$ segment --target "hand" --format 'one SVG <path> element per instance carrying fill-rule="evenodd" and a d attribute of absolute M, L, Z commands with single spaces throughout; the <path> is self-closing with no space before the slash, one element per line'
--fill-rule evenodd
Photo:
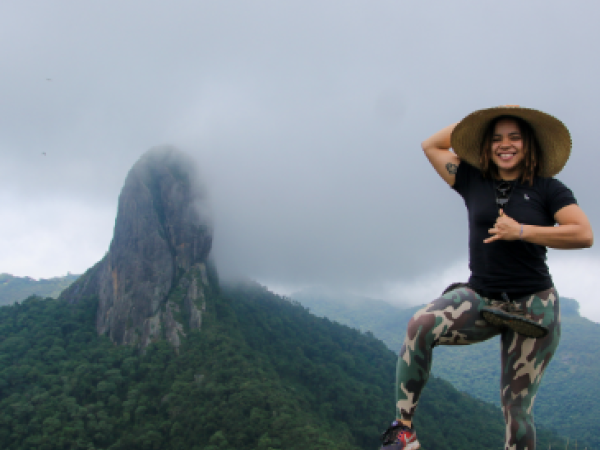
<path fill-rule="evenodd" d="M 484 240 L 484 243 L 488 243 L 499 240 L 516 240 L 520 239 L 521 224 L 505 214 L 501 208 L 499 211 L 499 215 L 492 229 L 487 230 L 492 236 Z"/>

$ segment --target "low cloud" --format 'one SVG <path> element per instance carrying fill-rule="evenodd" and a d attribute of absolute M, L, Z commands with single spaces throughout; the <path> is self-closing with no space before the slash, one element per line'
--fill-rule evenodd
<path fill-rule="evenodd" d="M 43 202 L 31 201 L 4 195 L 0 199 L 6 211 L 19 211 L 18 214 L 5 214 L 5 220 L 0 221 L 0 235 L 6 237 L 0 240 L 0 273 L 9 273 L 16 276 L 29 276 L 33 278 L 48 278 L 65 275 L 69 272 L 77 274 L 81 274 L 101 259 L 108 250 L 113 230 L 116 211 L 116 205 L 104 205 L 84 203 L 64 198 Z"/>

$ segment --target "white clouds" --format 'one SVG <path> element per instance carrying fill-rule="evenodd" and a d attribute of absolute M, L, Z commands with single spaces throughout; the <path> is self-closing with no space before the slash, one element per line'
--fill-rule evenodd
<path fill-rule="evenodd" d="M 580 303 L 580 314 L 596 322 L 600 323 L 600 301 L 598 301 L 598 297 L 600 274 L 600 259 L 593 255 L 588 251 L 557 251 L 550 251 L 549 262 L 550 269 L 556 287 L 560 295 L 575 299 Z"/>
<path fill-rule="evenodd" d="M 580 305 L 580 314 L 593 321 L 600 323 L 600 303 L 598 299 L 600 272 L 600 259 L 593 255 L 588 251 L 566 251 L 550 250 L 548 263 L 554 283 L 560 295 L 577 300 Z M 381 291 L 370 293 L 377 298 L 383 298 L 393 303 L 401 304 L 405 302 L 413 305 L 426 303 L 438 297 L 447 286 L 454 282 L 467 281 L 469 277 L 468 263 L 464 260 L 457 262 L 438 272 L 419 276 L 411 282 L 402 281 L 397 283 L 391 283 Z"/>
<path fill-rule="evenodd" d="M 2 199 L 3 219 L 0 223 L 0 262 L 0 273 L 9 273 L 16 276 L 29 276 L 33 278 L 48 278 L 74 273 L 82 273 L 102 258 L 108 249 L 114 224 L 114 212 L 111 208 L 62 200 L 42 202 L 25 202 L 21 199 L 4 197 Z"/>
<path fill-rule="evenodd" d="M 577 300 L 580 306 L 580 314 L 584 317 L 600 324 L 600 303 L 598 299 L 598 281 L 600 273 L 600 259 L 593 256 L 588 252 L 584 253 L 580 251 L 550 251 L 549 264 L 555 285 L 560 295 Z M 466 259 L 454 263 L 442 270 L 421 275 L 410 281 L 402 280 L 395 282 L 389 282 L 380 286 L 374 286 L 353 290 L 352 293 L 372 298 L 385 300 L 393 304 L 400 306 L 425 304 L 440 296 L 444 289 L 453 282 L 467 282 L 470 275 Z M 285 285 L 263 281 L 273 291 L 282 295 L 289 295 L 294 292 L 309 288 L 311 285 Z"/>
<path fill-rule="evenodd" d="M 108 247 L 119 192 L 128 170 L 143 152 L 156 145 L 175 144 L 196 156 L 206 177 L 215 212 L 215 252 L 223 262 L 251 276 L 281 285 L 335 284 L 359 291 L 389 285 L 383 295 L 425 299 L 438 294 L 449 282 L 467 278 L 462 271 L 432 277 L 467 256 L 466 214 L 460 198 L 443 184 L 424 159 L 418 144 L 431 133 L 477 108 L 512 102 L 548 110 L 570 125 L 576 147 L 561 180 L 571 187 L 593 224 L 600 219 L 595 200 L 595 117 L 600 116 L 599 65 L 590 55 L 589 43 L 600 39 L 595 21 L 597 7 L 590 2 L 567 8 L 563 2 L 507 1 L 491 5 L 469 0 L 434 5 L 394 1 L 290 1 L 148 2 L 144 1 L 85 3 L 58 0 L 48 3 L 8 2 L 0 3 L 0 99 L 0 193 L 14 225 L 0 224 L 11 240 L 1 243 L 3 272 L 44 277 L 83 270 L 84 260 L 92 264 Z M 45 224 L 39 211 L 57 220 Z M 18 249 L 28 249 L 24 259 Z"/>
<path fill-rule="evenodd" d="M 429 272 L 419 276 L 409 282 L 405 281 L 390 284 L 385 289 L 386 292 L 381 296 L 393 303 L 407 303 L 412 305 L 425 304 L 439 297 L 445 288 L 451 284 L 457 282 L 467 282 L 470 274 L 467 260 L 460 260 L 441 270 L 434 273 Z"/>
<path fill-rule="evenodd" d="M 548 263 L 554 283 L 560 295 L 577 300 L 580 305 L 580 314 L 593 321 L 600 323 L 600 303 L 598 299 L 600 272 L 600 259 L 588 251 L 568 251 L 550 250 Z M 374 294 L 393 303 L 400 303 L 407 302 L 414 305 L 426 303 L 438 297 L 447 286 L 454 282 L 466 282 L 469 277 L 468 262 L 464 260 L 453 263 L 443 270 L 419 276 L 411 282 L 403 281 L 386 286 L 382 292 Z"/>

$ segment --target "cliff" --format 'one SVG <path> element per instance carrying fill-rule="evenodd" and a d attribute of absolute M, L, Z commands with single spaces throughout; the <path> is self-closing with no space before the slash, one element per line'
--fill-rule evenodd
<path fill-rule="evenodd" d="M 108 251 L 104 258 L 61 294 L 60 298 L 73 304 L 89 297 L 97 297 L 99 301 L 96 322 L 97 333 L 108 335 L 113 342 L 120 344 L 132 344 L 144 347 L 154 340 L 165 338 L 177 348 L 186 329 L 200 329 L 206 296 L 215 286 L 209 280 L 210 264 L 208 259 L 212 242 L 212 233 L 205 193 L 195 164 L 187 155 L 171 147 L 160 147 L 149 150 L 135 163 L 127 176 L 119 197 L 118 208 L 113 237 Z"/>

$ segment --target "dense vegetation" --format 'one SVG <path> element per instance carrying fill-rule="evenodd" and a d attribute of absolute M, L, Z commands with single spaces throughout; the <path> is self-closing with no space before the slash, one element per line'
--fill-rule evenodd
<path fill-rule="evenodd" d="M 11 306 L 0 307 L 0 448 L 13 450 L 28 449 L 167 449 L 353 450 L 378 448 L 378 434 L 393 416 L 393 383 L 396 355 L 372 336 L 309 314 L 306 309 L 251 283 L 228 288 L 208 301 L 201 331 L 188 334 L 177 355 L 166 342 L 155 343 L 143 354 L 128 346 L 116 346 L 94 331 L 96 303 L 92 298 L 73 305 L 57 300 L 33 297 Z M 449 441 L 461 449 L 502 449 L 503 427 L 499 409 L 456 390 L 444 381 L 433 377 L 421 404 L 418 425 L 420 439 L 427 450 L 446 449 Z M 565 446 L 559 439 L 542 433 L 539 448 Z"/>
<path fill-rule="evenodd" d="M 57 298 L 59 294 L 80 276 L 69 274 L 63 277 L 56 277 L 48 279 L 42 279 L 36 280 L 29 277 L 17 277 L 3 272 L 0 276 L 0 305 L 8 305 L 26 298 L 32 295 L 43 297 Z"/>
<path fill-rule="evenodd" d="M 145 355 L 138 355 L 132 347 L 116 347 L 105 338 L 97 336 L 94 329 L 95 306 L 92 301 L 73 306 L 50 299 L 30 298 L 21 304 L 0 308 L 0 429 L 0 448 L 7 449 L 170 449 L 278 449 L 284 440 L 292 443 L 285 448 L 358 448 L 349 444 L 349 436 L 333 435 L 305 411 L 304 402 L 281 384 L 261 358 L 250 350 L 236 330 L 235 316 L 226 302 L 216 301 L 207 315 L 211 317 L 202 332 L 189 335 L 177 356 L 168 344 L 161 342 L 150 347 Z"/>
<path fill-rule="evenodd" d="M 555 430 L 564 437 L 569 437 L 572 444 L 576 439 L 580 448 L 600 449 L 600 432 L 596 422 L 600 416 L 600 405 L 596 400 L 600 394 L 600 362 L 597 357 L 600 352 L 600 325 L 579 316 L 577 301 L 562 297 L 561 303 L 562 337 L 558 350 L 545 375 L 537 397 L 534 411 L 537 424 Z M 397 353 L 402 345 L 407 324 L 412 316 L 420 307 L 398 308 L 385 302 L 365 299 L 360 302 L 352 300 L 348 303 L 342 298 L 312 293 L 294 294 L 296 298 L 314 313 L 365 331 L 370 330 Z M 458 389 L 483 400 L 499 405 L 501 400 L 498 391 L 500 371 L 499 339 L 495 338 L 489 341 L 472 346 L 437 347 L 434 352 L 433 374 L 449 381 Z"/>
<path fill-rule="evenodd" d="M 318 412 L 322 421 L 330 422 L 333 426 L 340 422 L 347 426 L 363 449 L 377 448 L 377 442 L 373 440 L 373 433 L 394 415 L 393 392 L 396 362 L 396 355 L 370 333 L 363 334 L 356 330 L 325 319 L 317 319 L 298 303 L 283 299 L 256 285 L 247 284 L 225 288 L 226 295 L 234 300 L 232 306 L 240 319 L 240 329 L 249 345 L 267 357 L 281 379 L 285 380 L 287 386 L 301 393 L 314 411 Z M 448 448 L 448 442 L 460 449 L 490 449 L 503 447 L 504 427 L 500 409 L 456 390 L 446 381 L 432 376 L 420 404 L 416 425 L 421 443 L 428 450 Z M 537 437 L 541 448 L 564 446 L 564 442 L 544 429 Z"/>

